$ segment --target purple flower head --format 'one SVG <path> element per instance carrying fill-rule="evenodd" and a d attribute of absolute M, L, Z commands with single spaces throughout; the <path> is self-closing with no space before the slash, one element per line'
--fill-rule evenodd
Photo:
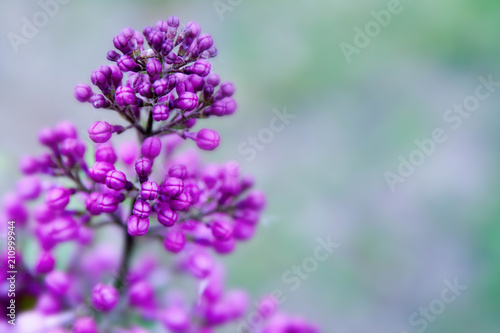
<path fill-rule="evenodd" d="M 170 231 L 166 236 L 164 242 L 164 246 L 166 250 L 173 253 L 177 253 L 181 251 L 184 247 L 186 243 L 186 239 L 184 234 L 182 232 L 176 231 Z"/>
<path fill-rule="evenodd" d="M 133 210 L 133 215 L 137 216 L 139 218 L 143 219 L 148 218 L 151 212 L 151 207 L 148 202 L 141 199 L 137 199 L 134 205 Z"/>
<path fill-rule="evenodd" d="M 118 191 L 120 191 L 126 187 L 127 181 L 126 176 L 123 172 L 115 170 L 110 170 L 106 175 L 105 181 L 105 185 L 109 188 Z"/>
<path fill-rule="evenodd" d="M 219 144 L 220 140 L 220 138 L 219 134 L 215 131 L 207 129 L 201 129 L 197 134 L 196 139 L 196 143 L 199 148 L 203 150 L 211 151 L 217 148 Z"/>
<path fill-rule="evenodd" d="M 69 202 L 70 201 L 71 191 L 61 187 L 58 187 L 51 190 L 47 193 L 46 199 L 45 201 L 48 207 L 55 210 L 61 210 L 65 208 Z"/>
<path fill-rule="evenodd" d="M 44 274 L 48 273 L 52 271 L 54 267 L 55 261 L 53 257 L 50 253 L 51 252 L 42 252 L 38 258 L 36 263 L 35 270 L 38 274 Z"/>
<path fill-rule="evenodd" d="M 184 185 L 183 180 L 178 178 L 172 177 L 168 177 L 165 181 L 165 182 L 161 184 L 160 189 L 159 189 L 161 194 L 170 197 L 176 197 L 180 195 L 183 191 Z"/>
<path fill-rule="evenodd" d="M 192 92 L 190 92 L 186 91 L 179 95 L 179 98 L 175 100 L 175 107 L 185 111 L 191 111 L 195 109 L 198 104 L 198 96 Z"/>
<path fill-rule="evenodd" d="M 157 137 L 148 137 L 143 141 L 141 149 L 141 152 L 143 156 L 148 158 L 152 160 L 158 156 L 160 154 L 161 150 L 161 142 L 159 138 Z"/>
<path fill-rule="evenodd" d="M 112 286 L 99 283 L 93 287 L 91 296 L 91 300 L 92 304 L 96 309 L 100 311 L 105 312 L 112 310 L 116 305 L 118 301 L 118 291 Z"/>
<path fill-rule="evenodd" d="M 160 105 L 155 105 L 152 109 L 152 115 L 154 120 L 157 121 L 164 121 L 168 119 L 169 115 L 169 108 L 165 105 Z"/>
<path fill-rule="evenodd" d="M 105 183 L 106 177 L 109 171 L 115 170 L 115 169 L 114 165 L 108 162 L 96 162 L 93 166 L 89 171 L 89 177 L 94 181 L 98 183 Z"/>
<path fill-rule="evenodd" d="M 160 207 L 157 214 L 157 218 L 159 223 L 166 227 L 170 227 L 174 225 L 178 218 L 178 217 L 177 213 L 169 208 L 168 205 L 165 205 Z"/>
<path fill-rule="evenodd" d="M 93 93 L 92 94 L 92 90 L 90 86 L 86 84 L 79 84 L 75 87 L 74 94 L 75 98 L 79 101 L 83 103 L 84 102 L 88 102 Z"/>
<path fill-rule="evenodd" d="M 137 237 L 145 235 L 148 231 L 149 227 L 149 219 L 147 218 L 140 218 L 134 215 L 133 215 L 128 219 L 127 226 L 127 230 L 130 236 Z"/>
<path fill-rule="evenodd" d="M 70 285 L 70 279 L 66 273 L 59 271 L 53 271 L 45 277 L 45 285 L 48 291 L 57 296 L 61 296 L 65 294 L 68 289 Z"/>
<path fill-rule="evenodd" d="M 148 182 L 144 182 L 141 186 L 140 195 L 143 200 L 153 200 L 157 198 L 159 190 L 159 187 L 157 183 L 152 181 L 146 181 Z"/>

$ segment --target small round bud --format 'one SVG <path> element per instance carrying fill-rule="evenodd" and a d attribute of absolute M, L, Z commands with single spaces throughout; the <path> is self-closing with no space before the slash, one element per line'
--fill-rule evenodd
<path fill-rule="evenodd" d="M 113 126 L 112 127 L 109 123 L 102 121 L 98 121 L 96 122 L 95 122 L 90 126 L 88 130 L 89 136 L 91 140 L 97 143 L 103 143 L 108 141 L 111 137 L 114 131 Z"/>
<path fill-rule="evenodd" d="M 164 242 L 164 246 L 166 250 L 171 252 L 173 253 L 177 253 L 181 251 L 184 247 L 186 243 L 186 239 L 184 234 L 182 232 L 176 231 L 170 231 L 166 236 Z"/>
<path fill-rule="evenodd" d="M 98 310 L 103 312 L 107 312 L 115 307 L 118 301 L 118 291 L 112 286 L 100 283 L 96 285 L 92 290 L 91 299 L 92 305 Z"/>
<path fill-rule="evenodd" d="M 62 121 L 57 124 L 57 125 L 55 129 L 56 134 L 59 142 L 60 141 L 61 142 L 69 138 L 77 138 L 77 132 L 75 127 L 71 122 L 67 121 Z"/>
<path fill-rule="evenodd" d="M 118 199 L 114 195 L 108 194 L 101 194 L 97 197 L 96 201 L 96 205 L 99 210 L 104 213 L 112 213 L 116 211 L 118 207 Z"/>
<path fill-rule="evenodd" d="M 76 319 L 73 325 L 73 333 L 99 333 L 97 325 L 95 321 L 92 317 L 81 317 Z"/>
<path fill-rule="evenodd" d="M 165 195 L 169 197 L 176 197 L 182 193 L 183 191 L 184 185 L 182 179 L 177 178 L 173 177 L 170 177 L 165 180 L 165 182 L 161 185 L 159 190 L 162 195 Z"/>
<path fill-rule="evenodd" d="M 106 108 L 110 106 L 110 102 L 106 99 L 104 95 L 100 94 L 94 94 L 90 99 L 90 103 L 92 103 L 93 107 L 97 109 Z"/>
<path fill-rule="evenodd" d="M 172 198 L 169 202 L 172 209 L 176 211 L 187 211 L 189 208 L 191 204 L 191 198 L 189 194 L 185 192 L 182 193 L 176 197 Z"/>
<path fill-rule="evenodd" d="M 175 107 L 185 111 L 191 111 L 195 109 L 198 104 L 198 96 L 192 92 L 188 92 L 186 91 L 179 95 L 179 98 L 175 100 Z"/>
<path fill-rule="evenodd" d="M 196 74 L 202 77 L 206 77 L 210 73 L 211 67 L 211 63 L 208 61 L 204 59 L 198 59 L 200 60 L 196 60 L 194 64 L 186 68 L 186 72 L 190 74 Z"/>
<path fill-rule="evenodd" d="M 125 86 L 121 86 L 116 89 L 115 98 L 118 105 L 123 106 L 131 105 L 135 104 L 136 100 L 136 97 L 134 91 L 131 87 Z"/>
<path fill-rule="evenodd" d="M 174 211 L 170 209 L 167 205 L 165 205 L 160 208 L 157 215 L 158 222 L 162 224 L 162 225 L 166 227 L 170 227 L 174 225 L 177 220 L 178 216 L 178 214 Z"/>
<path fill-rule="evenodd" d="M 134 215 L 141 219 L 144 219 L 149 217 L 151 212 L 151 207 L 148 202 L 145 201 L 141 199 L 137 199 L 134 205 L 133 210 L 133 215 Z"/>
<path fill-rule="evenodd" d="M 140 218 L 134 215 L 133 215 L 128 219 L 127 226 L 127 230 L 130 235 L 134 237 L 139 237 L 144 235 L 148 232 L 149 226 L 149 219 L 147 218 Z"/>
<path fill-rule="evenodd" d="M 117 61 L 120 56 L 121 55 L 114 50 L 111 50 L 107 52 L 106 58 L 110 61 Z"/>
<path fill-rule="evenodd" d="M 159 138 L 157 137 L 148 137 L 143 141 L 141 149 L 141 152 L 143 156 L 148 158 L 152 160 L 158 156 L 160 156 L 159 155 L 161 151 L 161 142 Z"/>
<path fill-rule="evenodd" d="M 169 177 L 173 177 L 181 179 L 185 179 L 188 175 L 187 169 L 184 165 L 180 164 L 176 164 L 176 165 L 171 166 L 168 171 L 168 175 Z"/>
<path fill-rule="evenodd" d="M 39 131 L 38 138 L 40 143 L 47 146 L 53 146 L 57 143 L 58 139 L 57 134 L 53 129 L 46 127 Z"/>
<path fill-rule="evenodd" d="M 86 84 L 79 84 L 75 87 L 74 91 L 74 95 L 77 100 L 83 103 L 89 101 L 89 100 L 92 95 L 92 91 L 90 86 Z"/>
<path fill-rule="evenodd" d="M 19 168 L 22 173 L 28 175 L 33 174 L 37 172 L 39 167 L 39 163 L 38 162 L 34 157 L 26 155 L 22 157 L 19 163 Z"/>
<path fill-rule="evenodd" d="M 95 154 L 95 160 L 98 162 L 107 162 L 113 164 L 117 161 L 117 156 L 113 148 L 110 144 L 101 144 L 97 146 Z"/>
<path fill-rule="evenodd" d="M 150 160 L 146 158 L 142 158 L 142 159 L 137 160 L 135 164 L 135 170 L 139 177 L 146 178 L 151 174 L 152 168 L 152 164 Z"/>
<path fill-rule="evenodd" d="M 19 180 L 16 186 L 16 191 L 20 198 L 24 200 L 32 200 L 36 199 L 39 195 L 42 189 L 40 181 L 36 176 L 29 176 L 23 178 Z"/>
<path fill-rule="evenodd" d="M 165 105 L 155 105 L 152 109 L 152 116 L 155 121 L 164 121 L 168 119 L 169 115 L 169 108 Z"/>
<path fill-rule="evenodd" d="M 54 295 L 58 296 L 62 296 L 66 293 L 69 288 L 70 284 L 70 280 L 66 273 L 59 271 L 53 271 L 45 277 L 45 285 L 49 292 L 50 292 Z"/>
<path fill-rule="evenodd" d="M 179 306 L 174 305 L 167 308 L 164 312 L 161 318 L 163 324 L 169 331 L 176 332 L 185 332 L 189 329 L 190 323 L 189 315 L 184 309 Z"/>
<path fill-rule="evenodd" d="M 197 53 L 199 54 L 206 50 L 207 50 L 213 46 L 213 40 L 211 36 L 207 34 L 201 34 L 197 39 L 197 45 L 198 51 Z"/>
<path fill-rule="evenodd" d="M 157 183 L 152 181 L 147 181 L 142 184 L 141 187 L 140 195 L 143 200 L 152 200 L 156 199 L 158 195 L 159 187 Z"/>
<path fill-rule="evenodd" d="M 47 194 L 45 203 L 52 209 L 57 210 L 62 210 L 66 207 L 70 200 L 70 191 L 66 189 L 61 187 L 57 187 L 50 190 Z"/>
<path fill-rule="evenodd" d="M 131 49 L 129 45 L 129 41 L 127 37 L 122 34 L 118 34 L 120 35 L 115 36 L 113 40 L 113 43 L 115 47 L 116 48 L 120 51 L 125 54 L 127 54 L 131 52 Z"/>
<path fill-rule="evenodd" d="M 126 176 L 123 172 L 115 170 L 110 170 L 106 175 L 105 181 L 105 185 L 109 188 L 118 191 L 120 191 L 126 187 L 127 181 Z"/>
<path fill-rule="evenodd" d="M 216 239 L 222 241 L 226 241 L 230 239 L 232 237 L 233 233 L 233 226 L 227 222 L 225 221 L 216 221 L 212 226 L 212 233 Z"/>
<path fill-rule="evenodd" d="M 219 134 L 215 131 L 207 129 L 201 129 L 197 134 L 196 139 L 196 143 L 199 148 L 204 150 L 211 151 L 217 148 L 220 142 L 220 138 Z"/>
<path fill-rule="evenodd" d="M 115 169 L 114 165 L 108 162 L 96 162 L 93 166 L 89 171 L 89 177 L 94 181 L 97 183 L 105 183 L 106 177 L 109 171 L 114 170 L 116 170 Z"/>
<path fill-rule="evenodd" d="M 154 80 L 155 80 L 159 77 L 162 72 L 162 65 L 160 61 L 154 58 L 152 58 L 147 62 L 146 69 L 146 70 L 149 76 Z"/>
<path fill-rule="evenodd" d="M 158 79 L 160 80 L 156 80 L 152 85 L 153 91 L 157 96 L 161 96 L 167 93 L 168 91 L 168 81 L 165 79 Z"/>
<path fill-rule="evenodd" d="M 50 253 L 51 252 L 42 252 L 38 259 L 36 264 L 35 271 L 39 274 L 45 274 L 50 272 L 54 269 L 55 261 L 53 257 Z"/>

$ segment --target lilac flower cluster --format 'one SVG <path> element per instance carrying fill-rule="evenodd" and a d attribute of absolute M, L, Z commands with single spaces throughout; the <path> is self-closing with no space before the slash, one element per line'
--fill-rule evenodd
<path fill-rule="evenodd" d="M 74 89 L 77 101 L 90 103 L 97 109 L 106 109 L 118 113 L 127 125 L 117 125 L 102 121 L 94 122 L 87 131 L 95 147 L 87 147 L 71 123 L 62 121 L 54 128 L 41 129 L 38 139 L 49 151 L 39 156 L 25 156 L 19 164 L 23 175 L 15 191 L 4 198 L 2 221 L 14 221 L 23 228 L 24 237 L 36 239 L 38 251 L 34 263 L 25 262 L 20 255 L 17 259 L 22 283 L 18 290 L 19 299 L 35 299 L 33 305 L 20 310 L 43 315 L 36 322 L 41 332 L 61 333 L 66 332 L 87 333 L 106 332 L 139 333 L 147 331 L 139 327 L 138 322 L 160 323 L 171 332 L 210 333 L 222 325 L 241 320 L 249 308 L 249 297 L 243 290 L 225 290 L 224 269 L 215 259 L 215 254 L 225 255 L 233 252 L 239 243 L 253 237 L 266 201 L 262 192 L 253 189 L 253 177 L 242 175 L 236 162 L 203 165 L 196 150 L 178 154 L 177 148 L 183 140 L 192 139 L 200 150 L 211 151 L 218 147 L 221 138 L 216 131 L 208 129 L 192 131 L 198 119 L 235 113 L 234 86 L 231 82 L 220 83 L 219 75 L 211 72 L 211 64 L 207 59 L 218 55 L 211 36 L 203 33 L 197 23 L 189 22 L 181 28 L 179 19 L 173 16 L 153 27 L 147 27 L 140 33 L 130 28 L 123 29 L 112 41 L 116 49 L 107 52 L 107 59 L 115 64 L 102 66 L 91 74 L 92 83 L 99 91 L 95 93 L 89 85 L 80 84 Z M 274 305 L 272 311 L 259 309 L 264 325 L 248 332 L 277 333 L 293 332 L 314 333 L 319 329 L 303 320 L 277 313 Z M 191 302 L 188 296 L 164 291 L 164 286 L 155 282 L 155 276 L 161 275 L 167 278 L 178 273 L 190 275 L 199 282 L 197 296 Z M 108 227 L 123 231 L 123 242 L 113 237 L 105 240 L 108 247 L 100 249 L 96 244 L 101 230 Z M 134 129 L 139 141 L 121 143 L 116 150 L 111 137 Z M 76 249 L 70 264 L 63 264 L 58 255 L 62 243 Z M 139 250 L 157 241 L 166 250 L 162 254 Z M 175 260 L 168 274 L 159 261 L 170 254 Z M 123 243 L 122 253 L 114 255 L 110 247 Z M 2 259 L 0 275 L 5 273 L 6 260 Z M 141 320 L 125 320 L 132 314 Z"/>

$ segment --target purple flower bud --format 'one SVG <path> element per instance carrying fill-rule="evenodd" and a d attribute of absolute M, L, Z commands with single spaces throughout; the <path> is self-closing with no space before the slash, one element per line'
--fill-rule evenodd
<path fill-rule="evenodd" d="M 61 216 L 52 221 L 48 226 L 50 227 L 50 235 L 52 239 L 56 242 L 63 242 L 75 239 L 78 234 L 78 226 L 76 222 L 72 217 L 68 216 Z"/>
<path fill-rule="evenodd" d="M 111 213 L 115 212 L 118 207 L 118 199 L 114 195 L 108 194 L 100 194 L 96 200 L 96 205 L 99 210 L 104 213 Z"/>
<path fill-rule="evenodd" d="M 105 185 L 109 188 L 118 191 L 120 191 L 126 187 L 127 181 L 126 176 L 123 172 L 115 170 L 110 170 L 106 175 L 105 181 Z"/>
<path fill-rule="evenodd" d="M 213 46 L 213 40 L 211 36 L 207 34 L 202 34 L 197 38 L 197 42 L 198 54 L 202 53 L 203 51 L 207 50 Z"/>
<path fill-rule="evenodd" d="M 196 139 L 196 143 L 199 148 L 203 150 L 211 151 L 217 148 L 219 144 L 220 140 L 220 138 L 219 134 L 215 131 L 208 129 L 201 129 L 197 134 Z"/>
<path fill-rule="evenodd" d="M 196 251 L 189 257 L 188 262 L 188 269 L 191 274 L 195 277 L 199 279 L 203 279 L 207 277 L 211 272 L 214 266 L 214 262 L 211 256 L 207 253 L 203 251 Z"/>
<path fill-rule="evenodd" d="M 178 333 L 185 332 L 189 329 L 190 323 L 188 314 L 185 310 L 178 306 L 169 306 L 163 314 L 161 318 L 162 322 L 166 328 L 170 331 Z"/>
<path fill-rule="evenodd" d="M 45 277 L 45 285 L 49 292 L 50 292 L 54 295 L 58 296 L 62 296 L 66 293 L 69 288 L 70 284 L 70 280 L 67 274 L 63 272 L 59 271 L 53 271 Z"/>
<path fill-rule="evenodd" d="M 148 202 L 141 199 L 137 199 L 134 205 L 133 210 L 133 215 L 137 216 L 139 218 L 144 219 L 149 217 L 151 212 L 151 207 Z"/>
<path fill-rule="evenodd" d="M 66 189 L 61 187 L 51 189 L 47 194 L 46 199 L 46 204 L 52 209 L 57 210 L 61 210 L 65 208 L 69 202 L 71 193 L 70 191 Z"/>
<path fill-rule="evenodd" d="M 189 208 L 191 204 L 191 198 L 189 194 L 185 192 L 184 192 L 177 196 L 177 197 L 173 198 L 169 201 L 171 208 L 176 211 L 187 211 Z"/>
<path fill-rule="evenodd" d="M 219 75 L 215 73 L 210 73 L 206 78 L 206 83 L 211 86 L 215 87 L 219 85 L 220 81 L 220 77 Z"/>
<path fill-rule="evenodd" d="M 231 238 L 225 241 L 217 240 L 213 243 L 213 247 L 216 252 L 220 254 L 228 254 L 234 251 L 236 246 L 235 238 Z"/>
<path fill-rule="evenodd" d="M 173 177 L 170 177 L 165 180 L 165 182 L 161 185 L 159 190 L 162 195 L 165 195 L 169 197 L 176 197 L 180 195 L 183 191 L 184 185 L 182 179 L 177 178 Z"/>
<path fill-rule="evenodd" d="M 164 121 L 168 119 L 169 115 L 169 110 L 167 106 L 165 105 L 155 105 L 152 109 L 152 115 L 154 120 L 157 121 Z"/>
<path fill-rule="evenodd" d="M 222 241 L 226 241 L 230 239 L 232 237 L 233 233 L 233 226 L 227 222 L 225 221 L 216 221 L 212 226 L 212 233 L 216 239 Z"/>
<path fill-rule="evenodd" d="M 102 212 L 97 203 L 97 201 L 100 197 L 100 193 L 96 192 L 92 192 L 86 197 L 85 201 L 85 205 L 88 212 L 92 215 L 98 215 L 102 213 Z"/>
<path fill-rule="evenodd" d="M 101 88 L 102 87 L 106 87 L 107 85 L 107 76 L 100 70 L 96 70 L 92 72 L 91 77 L 91 82 L 95 85 Z"/>
<path fill-rule="evenodd" d="M 147 38 L 145 39 L 149 42 L 148 43 L 150 42 L 149 36 L 150 34 L 155 28 L 151 26 L 148 26 L 143 29 L 143 36 Z"/>
<path fill-rule="evenodd" d="M 114 170 L 116 170 L 115 169 L 114 165 L 108 162 L 96 162 L 93 166 L 89 171 L 89 177 L 94 181 L 97 183 L 105 183 L 106 177 L 109 171 Z"/>
<path fill-rule="evenodd" d="M 234 99 L 228 97 L 214 102 L 211 108 L 209 113 L 220 117 L 225 115 L 229 115 L 234 113 L 237 108 L 237 105 Z"/>
<path fill-rule="evenodd" d="M 127 86 L 133 89 L 134 92 L 138 92 L 145 82 L 145 75 L 140 73 L 132 73 L 126 83 Z"/>
<path fill-rule="evenodd" d="M 105 312 L 112 310 L 116 305 L 118 301 L 118 292 L 113 286 L 107 285 L 101 284 L 103 283 L 99 283 L 93 287 L 91 296 L 91 300 L 92 304 L 96 309 L 100 311 Z"/>
<path fill-rule="evenodd" d="M 124 28 L 123 28 L 120 33 L 124 36 L 129 40 L 133 39 L 135 36 L 135 32 L 132 28 L 128 27 Z"/>
<path fill-rule="evenodd" d="M 75 87 L 74 91 L 74 95 L 77 100 L 83 103 L 89 101 L 89 100 L 92 95 L 92 91 L 90 86 L 86 84 L 79 84 Z"/>
<path fill-rule="evenodd" d="M 42 252 L 38 259 L 36 264 L 35 271 L 39 274 L 45 274 L 50 272 L 54 269 L 55 261 L 53 257 L 50 253 L 51 252 Z"/>
<path fill-rule="evenodd" d="M 158 184 L 154 182 L 149 181 L 141 184 L 141 196 L 142 200 L 152 200 L 156 199 L 157 196 L 158 198 Z"/>
<path fill-rule="evenodd" d="M 115 97 L 117 104 L 121 106 L 125 106 L 135 104 L 136 100 L 136 97 L 134 91 L 131 87 L 125 86 L 121 86 L 116 89 Z"/>
<path fill-rule="evenodd" d="M 236 209 L 233 214 L 235 219 L 239 220 L 243 222 L 251 225 L 255 225 L 258 221 L 259 219 L 259 215 L 258 211 L 251 209 Z"/>
<path fill-rule="evenodd" d="M 143 158 L 136 161 L 135 166 L 135 170 L 139 177 L 146 178 L 151 174 L 152 169 L 152 165 L 151 161 L 147 158 Z"/>
<path fill-rule="evenodd" d="M 208 61 L 204 59 L 198 59 L 200 60 L 196 60 L 194 64 L 186 68 L 186 72 L 190 74 L 196 74 L 202 76 L 200 77 L 205 77 L 210 74 L 211 67 L 211 63 Z"/>
<path fill-rule="evenodd" d="M 151 304 L 154 297 L 154 291 L 152 287 L 148 282 L 144 281 L 140 281 L 135 283 L 130 287 L 128 296 L 129 304 L 133 306 L 145 306 Z"/>
<path fill-rule="evenodd" d="M 122 55 L 117 61 L 117 65 L 119 69 L 123 72 L 127 72 L 134 71 L 138 68 L 138 65 L 133 58 L 128 55 Z"/>
<path fill-rule="evenodd" d="M 107 162 L 113 164 L 116 162 L 117 158 L 116 154 L 112 146 L 112 145 L 105 143 L 106 144 L 101 144 L 97 146 L 95 154 L 95 160 L 98 162 Z"/>
<path fill-rule="evenodd" d="M 163 42 L 161 50 L 161 54 L 165 57 L 166 56 L 173 50 L 174 46 L 172 40 L 167 39 Z"/>
<path fill-rule="evenodd" d="M 176 87 L 176 91 L 179 96 L 183 93 L 185 92 L 189 92 L 194 93 L 194 89 L 193 85 L 190 80 L 185 80 L 177 83 Z"/>
<path fill-rule="evenodd" d="M 159 31 L 165 32 L 165 34 L 168 30 L 168 26 L 169 28 L 168 22 L 164 20 L 157 21 L 155 28 Z"/>
<path fill-rule="evenodd" d="M 50 147 L 55 145 L 56 144 L 57 144 L 58 137 L 57 139 L 57 133 L 52 129 L 47 127 L 39 131 L 38 138 L 41 144 L 45 145 Z"/>
<path fill-rule="evenodd" d="M 127 226 L 127 230 L 130 235 L 134 237 L 137 237 L 145 235 L 148 231 L 149 227 L 149 219 L 147 218 L 140 218 L 134 215 L 132 215 L 128 220 Z"/>
<path fill-rule="evenodd" d="M 81 141 L 78 139 L 68 138 L 63 141 L 61 145 L 60 150 L 62 155 L 77 160 L 82 159 L 85 153 L 85 144 Z"/>
<path fill-rule="evenodd" d="M 163 226 L 168 227 L 172 227 L 175 223 L 177 221 L 178 215 L 176 212 L 171 210 L 168 206 L 169 205 L 163 205 L 165 206 L 161 206 L 158 212 L 157 217 L 158 220 Z"/>
<path fill-rule="evenodd" d="M 110 102 L 101 94 L 94 94 L 90 99 L 90 103 L 92 103 L 93 107 L 97 109 L 106 108 L 110 106 Z"/>
<path fill-rule="evenodd" d="M 41 224 L 44 224 L 49 222 L 53 220 L 55 216 L 55 212 L 44 203 L 41 203 L 34 208 L 33 212 L 33 216 L 36 221 Z"/>
<path fill-rule="evenodd" d="M 75 127 L 71 122 L 67 121 L 60 121 L 55 128 L 56 136 L 57 134 L 58 141 L 62 142 L 66 139 L 71 138 L 77 138 L 77 132 Z"/>
<path fill-rule="evenodd" d="M 162 31 L 154 30 L 149 33 L 148 37 L 150 42 L 149 42 L 151 46 L 155 51 L 160 52 L 164 39 L 165 41 L 166 36 L 164 32 Z"/>
<path fill-rule="evenodd" d="M 16 187 L 16 191 L 20 198 L 24 200 L 31 200 L 36 199 L 39 195 L 41 191 L 41 185 L 40 181 L 37 177 L 33 176 L 23 177 L 17 184 Z"/>
<path fill-rule="evenodd" d="M 153 97 L 152 86 L 151 84 L 146 82 L 146 83 L 143 84 L 139 90 L 139 94 L 144 97 L 149 98 Z"/>
<path fill-rule="evenodd" d="M 38 297 L 35 309 L 45 315 L 51 315 L 56 314 L 61 311 L 62 307 L 62 305 L 58 297 L 53 295 L 49 293 L 44 293 Z"/>
<path fill-rule="evenodd" d="M 183 30 L 189 32 L 186 34 L 194 38 L 198 37 L 200 35 L 201 29 L 200 25 L 198 23 L 191 21 L 187 23 Z"/>
<path fill-rule="evenodd" d="M 175 107 L 185 111 L 191 111 L 195 109 L 198 104 L 198 96 L 195 94 L 191 92 L 185 92 L 181 94 L 180 94 L 178 99 L 175 100 Z"/>
<path fill-rule="evenodd" d="M 205 80 L 200 76 L 196 74 L 193 74 L 189 76 L 189 81 L 191 84 L 195 92 L 201 91 L 203 88 L 205 84 Z"/>
<path fill-rule="evenodd" d="M 38 168 L 39 168 L 39 164 L 35 158 L 31 156 L 23 156 L 20 161 L 19 164 L 19 168 L 23 174 L 29 175 L 37 172 Z"/>
<path fill-rule="evenodd" d="M 165 79 L 158 79 L 160 80 L 156 80 L 152 85 L 153 91 L 157 96 L 161 96 L 167 93 L 168 91 L 168 81 Z"/>
<path fill-rule="evenodd" d="M 161 142 L 159 138 L 157 137 L 148 137 L 143 141 L 141 149 L 141 152 L 143 156 L 148 158 L 152 160 L 158 156 L 160 156 L 159 155 L 161 151 Z"/>
<path fill-rule="evenodd" d="M 76 333 L 99 333 L 97 325 L 95 321 L 92 317 L 80 317 L 75 320 L 73 327 L 73 332 Z"/>
<path fill-rule="evenodd" d="M 236 220 L 236 221 L 233 233 L 235 239 L 241 240 L 243 241 L 251 239 L 254 236 L 255 232 L 255 227 L 239 220 Z"/>
<path fill-rule="evenodd" d="M 110 79 L 113 85 L 113 86 L 117 87 L 120 86 L 123 78 L 123 73 L 119 68 L 118 66 L 114 65 L 109 65 L 109 67 L 111 70 L 111 72 Z"/>
<path fill-rule="evenodd" d="M 95 122 L 89 127 L 88 132 L 91 140 L 97 143 L 102 143 L 107 142 L 111 137 L 113 132 L 113 125 L 112 127 L 109 123 L 102 121 L 99 121 Z"/>
<path fill-rule="evenodd" d="M 233 83 L 229 82 L 225 82 L 221 84 L 220 89 L 221 92 L 224 97 L 230 97 L 234 94 L 235 90 L 235 87 Z"/>
<path fill-rule="evenodd" d="M 154 58 L 150 58 L 148 62 L 147 61 L 146 70 L 148 74 L 151 78 L 152 80 L 156 80 L 160 75 L 161 74 L 163 69 L 160 61 Z"/>
<path fill-rule="evenodd" d="M 187 167 L 181 164 L 177 164 L 172 166 L 171 166 L 168 171 L 168 175 L 169 177 L 173 177 L 181 179 L 185 179 L 188 176 Z"/>
<path fill-rule="evenodd" d="M 115 47 L 116 48 L 124 54 L 126 54 L 131 53 L 131 49 L 129 43 L 129 39 L 125 36 L 122 34 L 118 34 L 120 35 L 115 36 L 113 40 L 113 43 Z"/>
<path fill-rule="evenodd" d="M 182 58 L 178 56 L 178 55 L 173 52 L 170 52 L 165 59 L 165 62 L 168 64 L 175 64 L 182 63 Z"/>
<path fill-rule="evenodd" d="M 106 58 L 110 61 L 117 61 L 120 56 L 120 54 L 113 50 L 109 50 L 106 56 Z"/>
<path fill-rule="evenodd" d="M 177 253 L 181 251 L 184 247 L 186 243 L 186 240 L 185 236 L 182 232 L 176 231 L 170 231 L 166 236 L 164 242 L 164 246 L 166 250 L 171 252 L 173 253 Z"/>

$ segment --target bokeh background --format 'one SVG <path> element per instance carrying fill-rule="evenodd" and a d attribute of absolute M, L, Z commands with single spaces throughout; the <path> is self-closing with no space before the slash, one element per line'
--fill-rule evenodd
<path fill-rule="evenodd" d="M 413 332 L 408 317 L 440 296 L 446 279 L 459 281 L 468 288 L 427 327 L 426 332 L 468 332 L 497 333 L 500 329 L 500 218 L 499 193 L 500 91 L 495 92 L 453 132 L 443 118 L 443 112 L 473 93 L 480 75 L 500 80 L 500 2 L 492 0 L 469 1 L 465 0 L 401 0 L 403 10 L 347 64 L 339 43 L 353 43 L 354 29 L 374 20 L 369 11 L 385 9 L 389 1 L 313 0 L 306 1 L 264 0 L 220 1 L 231 9 L 219 14 L 212 0 L 154 1 L 70 1 L 16 53 L 6 37 L 9 32 L 21 33 L 22 17 L 30 17 L 41 9 L 37 1 L 3 0 L 0 6 L 0 113 L 0 171 L 1 193 L 8 192 L 18 179 L 17 160 L 24 153 L 39 153 L 36 131 L 64 119 L 74 121 L 82 132 L 99 116 L 89 105 L 81 105 L 73 99 L 73 87 L 80 82 L 90 83 L 90 72 L 104 63 L 114 35 L 127 25 L 138 29 L 174 14 L 186 22 L 194 19 L 213 37 L 220 52 L 213 65 L 224 80 L 232 80 L 236 85 L 239 110 L 233 117 L 211 121 L 207 125 L 220 131 L 223 141 L 216 153 L 205 155 L 211 161 L 237 160 L 244 172 L 254 174 L 270 200 L 265 219 L 254 241 L 239 247 L 235 255 L 222 259 L 229 264 L 229 285 L 248 288 L 255 299 L 277 288 L 287 291 L 283 309 L 309 318 L 328 332 Z M 391 191 L 384 178 L 385 171 L 397 172 L 399 154 L 406 157 L 417 148 L 413 140 L 429 138 L 433 129 L 444 128 L 449 138 L 405 181 Z M 313 254 L 318 238 L 329 235 L 341 246 L 292 292 L 282 280 L 283 273 Z M 251 161 L 237 149 L 240 144 L 270 125 L 274 109 L 287 111 L 296 117 Z"/>

